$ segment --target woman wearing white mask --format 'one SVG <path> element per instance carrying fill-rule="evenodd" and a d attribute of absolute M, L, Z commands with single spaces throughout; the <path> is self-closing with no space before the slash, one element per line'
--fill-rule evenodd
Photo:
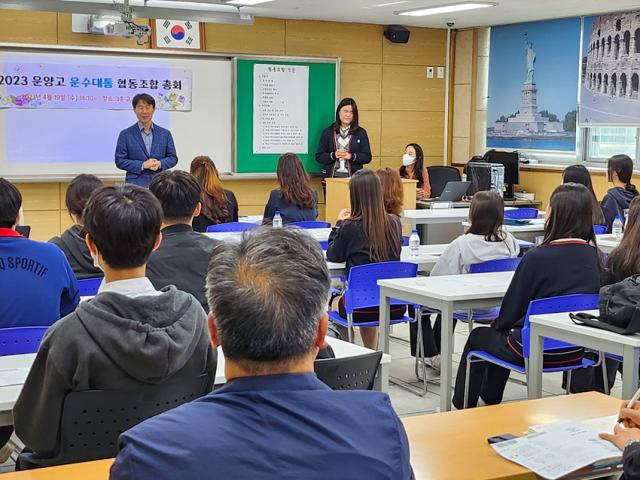
<path fill-rule="evenodd" d="M 422 148 L 417 143 L 411 143 L 406 146 L 402 161 L 403 165 L 399 169 L 399 173 L 401 178 L 417 180 L 417 199 L 423 199 L 430 198 L 431 194 L 428 171 L 424 165 L 424 156 Z"/>

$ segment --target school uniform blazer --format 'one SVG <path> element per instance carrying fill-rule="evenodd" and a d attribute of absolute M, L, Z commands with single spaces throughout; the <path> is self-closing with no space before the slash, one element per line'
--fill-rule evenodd
<path fill-rule="evenodd" d="M 356 171 L 362 169 L 364 165 L 370 163 L 372 158 L 369 139 L 366 130 L 360 126 L 356 131 L 351 134 L 349 151 L 352 155 L 352 159 L 346 162 L 350 176 Z M 323 131 L 319 142 L 316 154 L 316 161 L 322 165 L 322 171 L 323 179 L 329 177 L 333 177 L 336 166 L 337 159 L 334 154 L 337 150 L 334 125 L 331 125 Z"/>
<path fill-rule="evenodd" d="M 125 182 L 141 186 L 148 187 L 155 174 L 175 166 L 178 160 L 173 139 L 170 131 L 153 123 L 153 135 L 151 153 L 146 148 L 137 122 L 130 127 L 121 131 L 118 138 L 115 153 L 115 163 L 118 168 L 127 171 Z M 148 158 L 154 158 L 160 161 L 161 165 L 160 169 L 156 172 L 147 169 L 143 169 L 142 165 Z"/>

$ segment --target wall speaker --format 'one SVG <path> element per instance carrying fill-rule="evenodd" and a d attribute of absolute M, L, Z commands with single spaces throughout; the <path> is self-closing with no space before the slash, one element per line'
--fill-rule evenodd
<path fill-rule="evenodd" d="M 387 39 L 393 43 L 408 43 L 410 35 L 410 31 L 406 27 L 399 25 L 388 25 L 384 31 L 384 35 Z"/>

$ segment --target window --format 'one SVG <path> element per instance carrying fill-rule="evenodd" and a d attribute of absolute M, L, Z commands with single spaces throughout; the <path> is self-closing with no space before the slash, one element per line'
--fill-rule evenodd
<path fill-rule="evenodd" d="M 637 159 L 638 128 L 620 127 L 594 127 L 587 129 L 586 133 L 587 141 L 587 162 L 594 164 L 604 164 L 609 157 L 618 154 L 624 154 L 629 155 L 633 160 Z"/>

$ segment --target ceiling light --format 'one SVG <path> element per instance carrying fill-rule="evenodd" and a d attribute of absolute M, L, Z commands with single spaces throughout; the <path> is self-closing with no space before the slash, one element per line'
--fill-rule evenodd
<path fill-rule="evenodd" d="M 384 3 L 380 4 L 374 6 L 376 7 L 383 7 L 395 5 L 399 4 L 408 3 L 408 0 L 402 0 L 398 1 L 395 1 L 387 3 Z"/>
<path fill-rule="evenodd" d="M 494 7 L 498 5 L 497 3 L 473 2 L 464 2 L 452 4 L 421 8 L 413 9 L 409 10 L 394 12 L 395 15 L 416 16 L 425 16 L 443 14 L 490 7 Z"/>
<path fill-rule="evenodd" d="M 269 2 L 274 0 L 231 0 L 226 2 L 228 5 L 245 6 L 251 6 L 259 4 Z"/>

